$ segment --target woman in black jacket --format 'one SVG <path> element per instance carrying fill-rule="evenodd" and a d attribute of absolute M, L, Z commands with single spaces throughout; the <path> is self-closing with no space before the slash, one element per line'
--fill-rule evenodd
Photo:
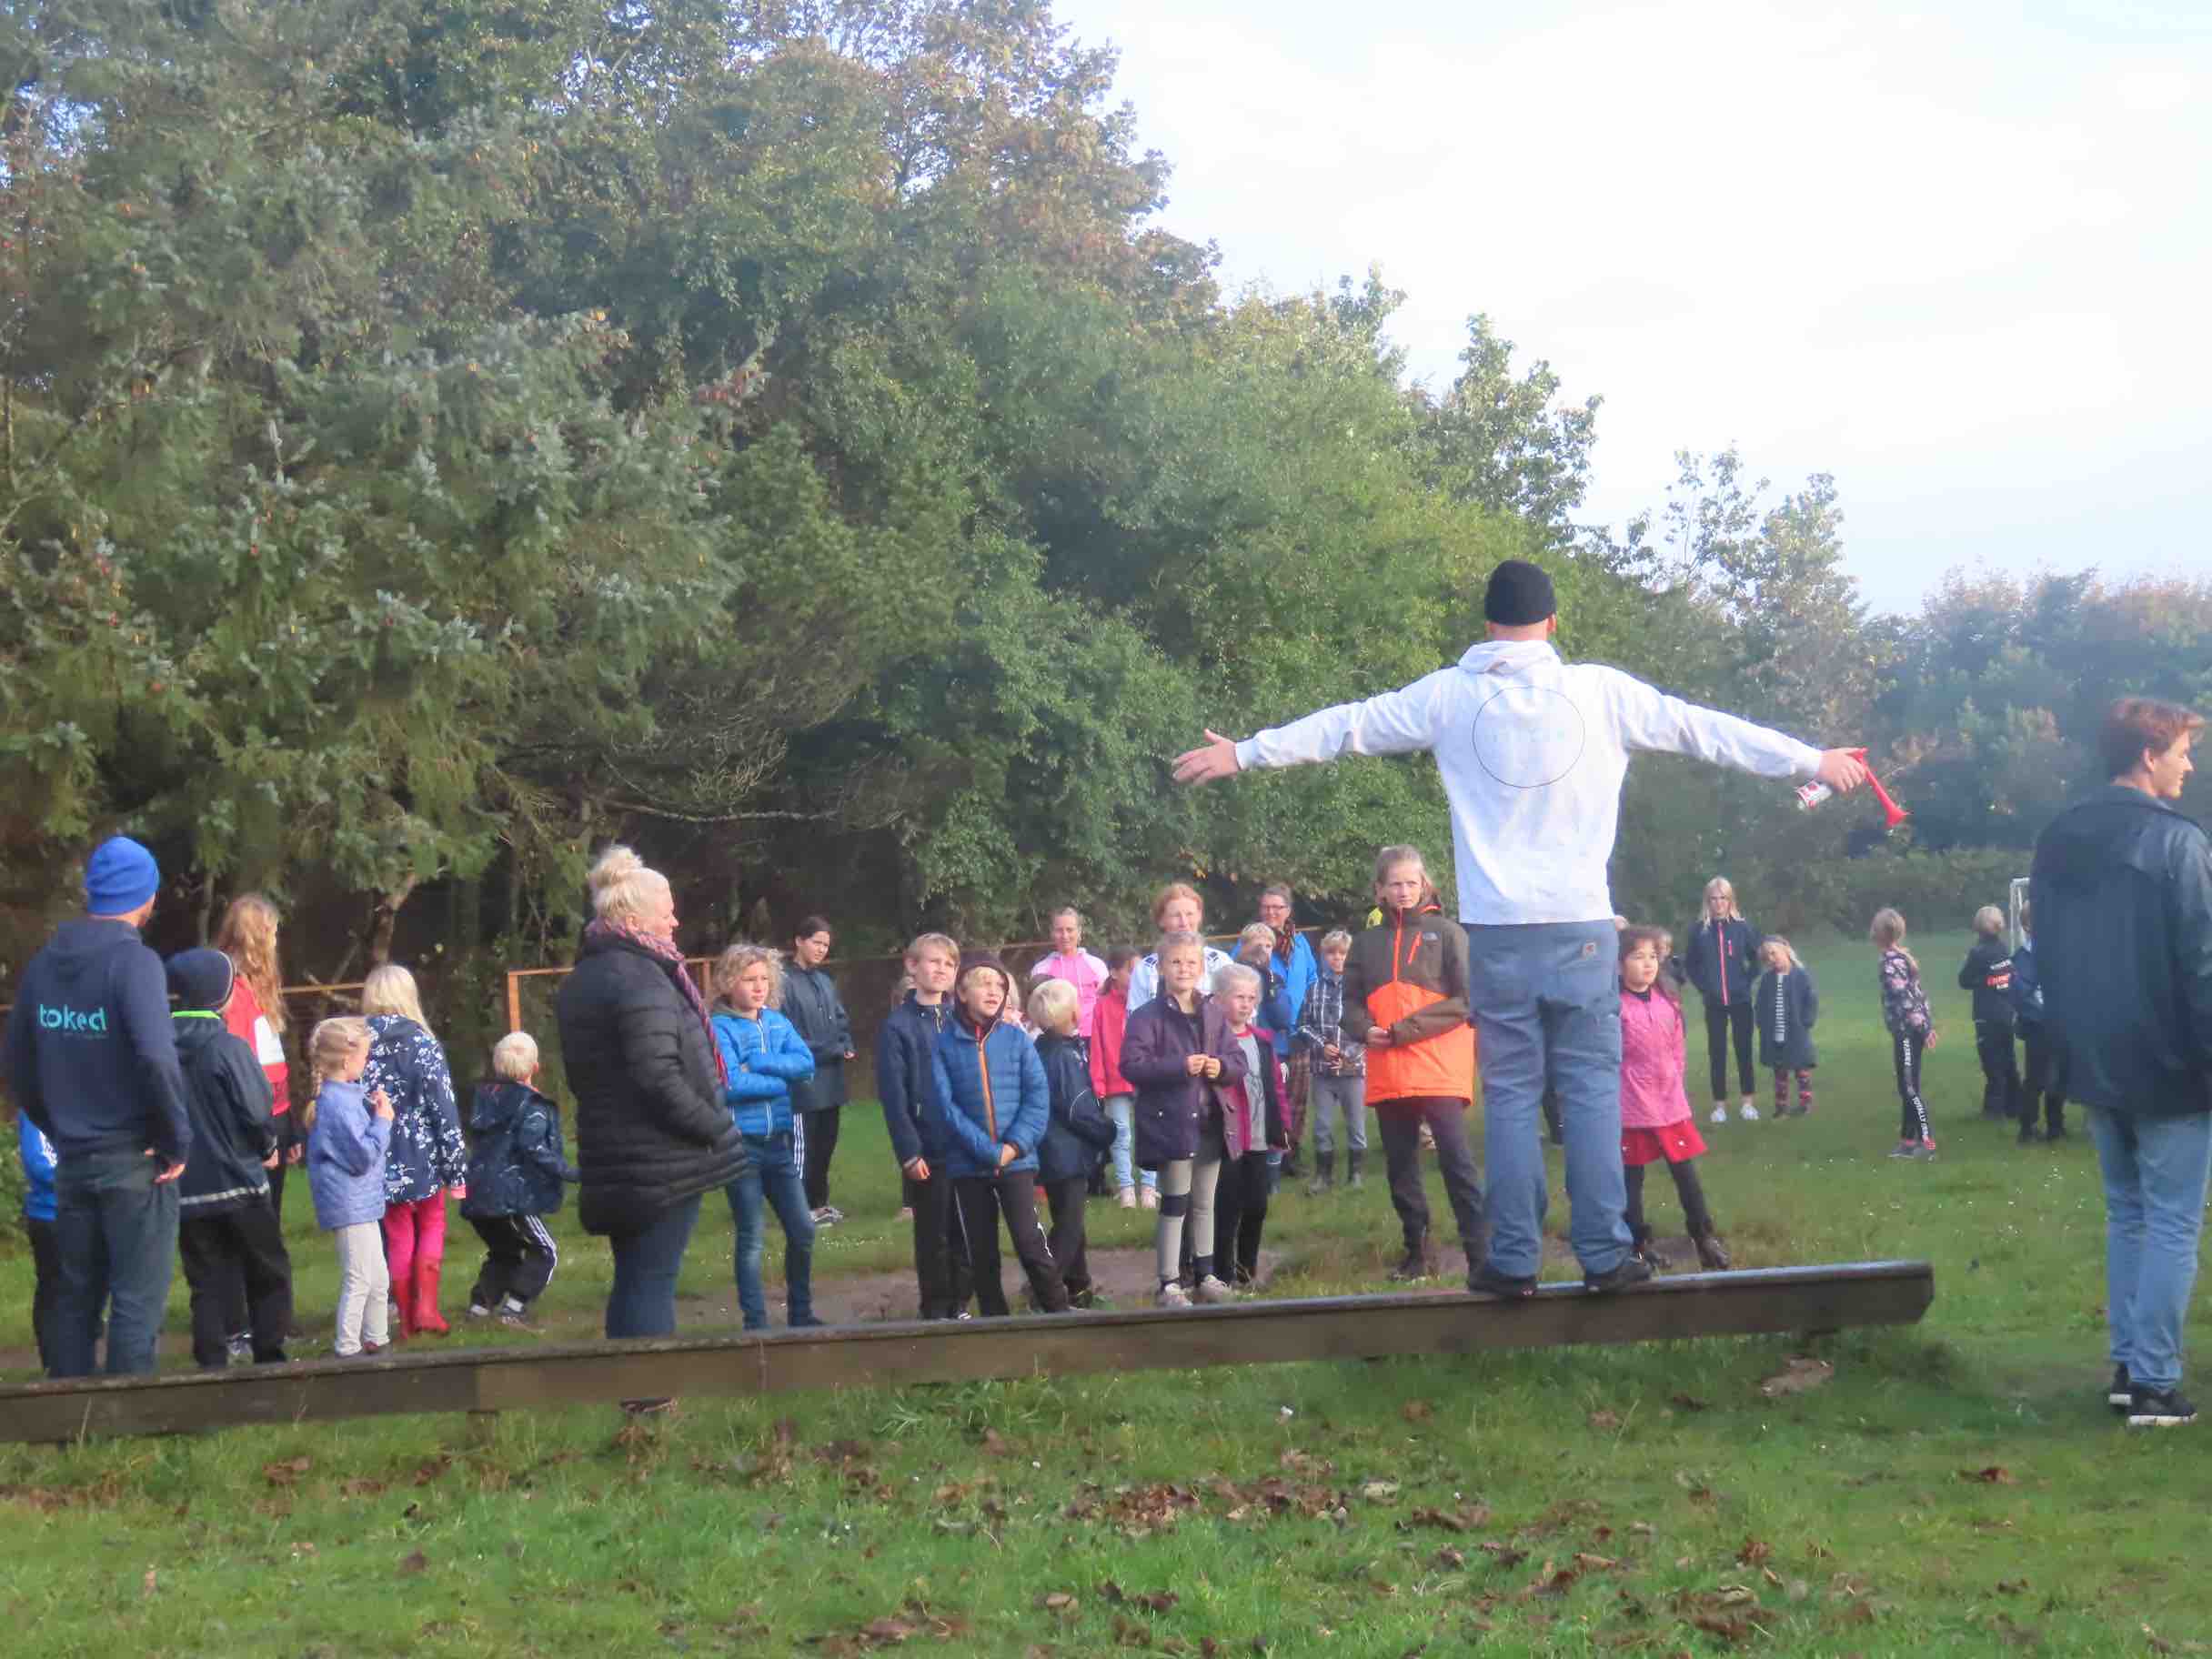
<path fill-rule="evenodd" d="M 1685 962 L 1688 978 L 1703 998 L 1714 1106 L 1711 1121 L 1726 1123 L 1727 1050 L 1732 1037 L 1742 1093 L 1741 1116 L 1748 1121 L 1759 1119 L 1754 1098 L 1752 988 L 1759 968 L 1756 952 L 1761 934 L 1740 916 L 1733 885 L 1719 876 L 1705 884 L 1703 913 L 1692 930 Z"/>
<path fill-rule="evenodd" d="M 725 1187 L 744 1170 L 746 1160 L 737 1125 L 725 1100 L 720 1060 L 704 1005 L 674 941 L 677 921 L 669 884 L 626 847 L 609 848 L 589 874 L 596 919 L 586 930 L 579 961 L 557 995 L 556 1013 L 569 1086 L 575 1094 L 580 1222 L 587 1232 L 608 1236 L 616 1267 L 606 1314 L 608 1338 L 672 1335 L 677 1275 L 705 1192 Z"/>
<path fill-rule="evenodd" d="M 806 1041 L 816 1061 L 813 1078 L 791 1084 L 791 1102 L 800 1150 L 806 1199 L 818 1228 L 843 1221 L 843 1213 L 829 1203 L 829 1168 L 839 1137 L 841 1111 L 849 1097 L 843 1066 L 855 1057 L 850 1021 L 832 978 L 820 967 L 833 947 L 830 926 L 821 916 L 808 916 L 794 928 L 784 982 L 782 1011 Z"/>

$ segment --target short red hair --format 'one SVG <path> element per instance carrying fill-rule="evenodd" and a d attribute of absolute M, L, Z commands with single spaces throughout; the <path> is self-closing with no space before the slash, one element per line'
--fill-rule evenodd
<path fill-rule="evenodd" d="M 2203 729 L 2206 724 L 2204 718 L 2178 705 L 2147 698 L 2124 698 L 2110 705 L 2099 737 L 2098 753 L 2107 777 L 2116 779 L 2137 770 L 2146 751 L 2163 755 L 2186 735 Z"/>

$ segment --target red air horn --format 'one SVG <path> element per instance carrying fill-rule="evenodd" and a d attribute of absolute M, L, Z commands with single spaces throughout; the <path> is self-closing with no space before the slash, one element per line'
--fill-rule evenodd
<path fill-rule="evenodd" d="M 1898 805 L 1878 779 L 1869 769 L 1866 779 L 1885 815 L 1885 831 L 1893 830 L 1909 816 L 1908 811 Z M 1824 783 L 1815 781 L 1801 786 L 1795 791 L 1802 809 L 1810 810 L 1832 797 L 1835 791 Z M 1864 762 L 1866 752 L 1864 749 L 1851 751 Z"/>

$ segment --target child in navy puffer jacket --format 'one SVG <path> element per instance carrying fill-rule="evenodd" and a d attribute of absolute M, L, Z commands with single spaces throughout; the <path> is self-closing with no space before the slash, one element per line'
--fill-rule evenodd
<path fill-rule="evenodd" d="M 503 1037 L 492 1051 L 493 1079 L 476 1091 L 468 1126 L 472 1141 L 461 1212 L 483 1240 L 488 1252 L 470 1294 L 468 1314 L 472 1318 L 498 1317 L 503 1323 L 527 1329 L 528 1309 L 547 1287 L 558 1266 L 558 1247 L 541 1218 L 560 1210 L 564 1183 L 578 1181 L 580 1173 L 564 1161 L 558 1107 L 533 1086 L 539 1071 L 538 1045 L 527 1032 L 516 1031 Z"/>
<path fill-rule="evenodd" d="M 764 1249 L 763 1206 L 773 1207 L 784 1230 L 788 1323 L 794 1328 L 819 1326 L 811 1308 L 810 1269 L 815 1231 L 795 1150 L 791 1088 L 813 1077 L 816 1064 L 810 1047 L 779 1010 L 782 984 L 780 956 L 768 947 L 739 942 L 724 951 L 712 975 L 717 1004 L 712 1024 L 727 1073 L 726 1096 L 744 1141 L 749 1164 L 726 1189 L 736 1225 L 735 1273 L 743 1328 L 751 1332 L 769 1325 L 761 1269 Z"/>
<path fill-rule="evenodd" d="M 1000 1017 L 1012 993 L 1012 978 L 994 953 L 970 951 L 962 956 L 955 985 L 956 1014 L 938 1041 L 933 1060 L 931 1096 L 925 1105 L 924 1136 L 944 1148 L 968 1243 L 978 1304 L 986 1316 L 1003 1316 L 1010 1311 L 1000 1277 L 999 1237 L 1001 1215 L 1040 1310 L 1063 1312 L 1070 1306 L 1067 1290 L 1036 1211 L 1037 1151 L 1051 1118 L 1049 1084 L 1041 1061 L 1030 1036 Z"/>
<path fill-rule="evenodd" d="M 1055 977 L 1038 981 L 1026 1005 L 1030 1019 L 1041 1034 L 1034 1041 L 1048 1080 L 1049 1124 L 1038 1151 L 1038 1181 L 1045 1188 L 1052 1220 L 1049 1245 L 1073 1306 L 1095 1305 L 1087 1256 L 1085 1210 L 1091 1176 L 1116 1140 L 1116 1127 L 1101 1108 L 1091 1084 L 1089 1061 L 1077 1032 L 1081 1007 L 1076 986 Z"/>

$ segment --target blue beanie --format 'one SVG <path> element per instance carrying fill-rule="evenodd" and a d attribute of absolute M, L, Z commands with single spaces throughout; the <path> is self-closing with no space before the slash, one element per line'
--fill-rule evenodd
<path fill-rule="evenodd" d="M 88 913 L 97 916 L 123 916 L 136 910 L 156 895 L 161 880 L 156 859 L 144 846 L 130 838 L 118 836 L 105 841 L 94 851 L 86 866 L 85 887 Z"/>

